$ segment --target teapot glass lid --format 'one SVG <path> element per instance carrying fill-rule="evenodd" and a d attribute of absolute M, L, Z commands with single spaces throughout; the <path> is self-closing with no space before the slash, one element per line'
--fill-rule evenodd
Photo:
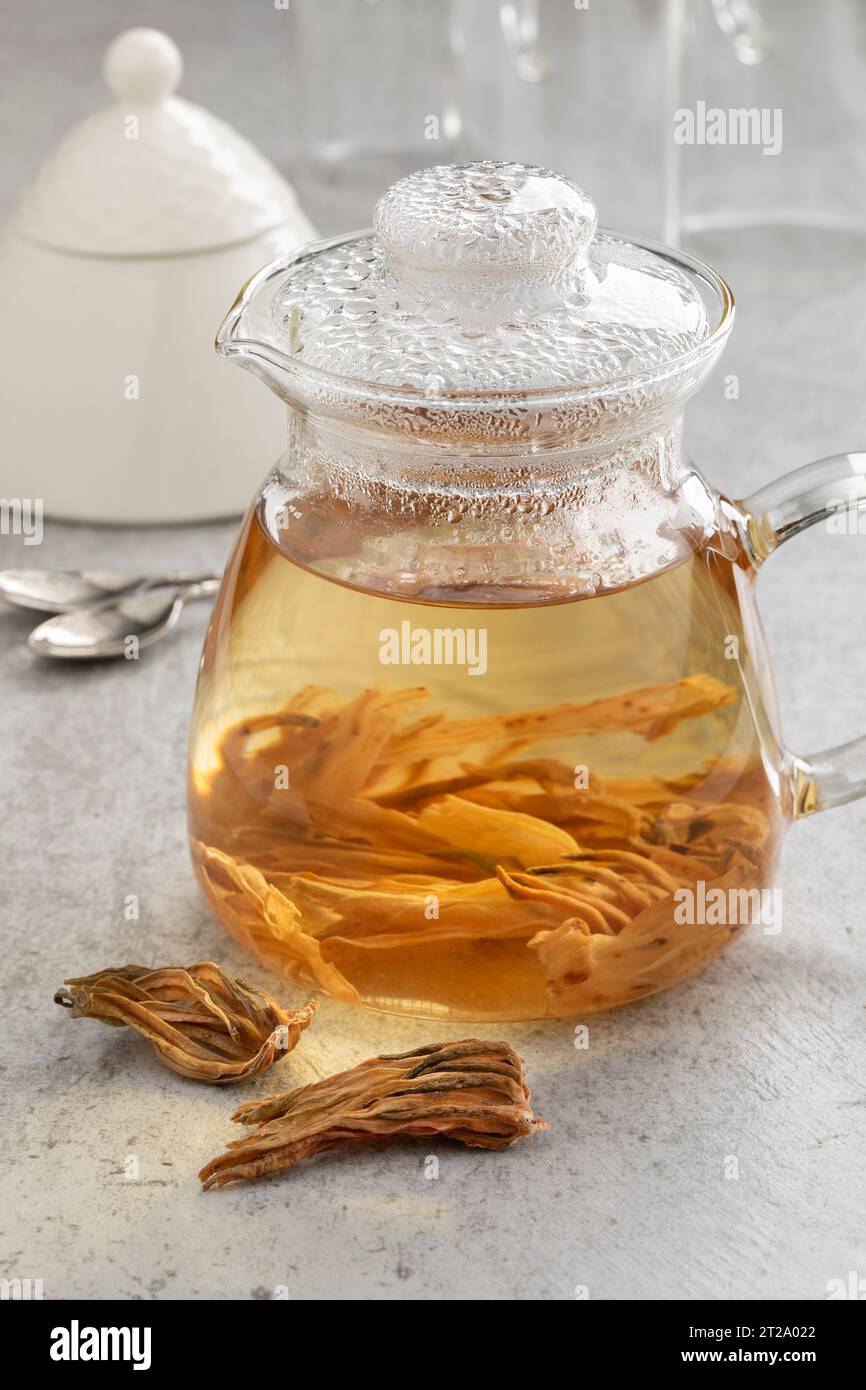
<path fill-rule="evenodd" d="M 511 163 L 485 162 L 424 169 L 390 186 L 376 205 L 373 230 L 304 248 L 286 261 L 268 267 L 248 285 L 221 329 L 216 345 L 227 356 L 239 355 L 288 400 L 312 401 L 393 428 L 395 417 L 373 419 L 375 396 L 416 409 L 419 396 L 431 409 L 411 427 L 434 434 L 444 421 L 432 404 L 459 400 L 478 408 L 470 429 L 483 425 L 483 396 L 527 405 L 535 395 L 594 403 L 618 398 L 617 414 L 631 413 L 655 401 L 683 399 L 699 384 L 724 342 L 732 317 L 732 298 L 716 273 L 680 253 L 598 229 L 595 203 L 576 183 L 546 169 Z M 501 410 L 486 422 L 500 433 Z"/>
<path fill-rule="evenodd" d="M 702 343 L 711 331 L 707 309 L 694 283 L 677 266 L 636 244 L 597 230 L 596 206 L 576 184 L 547 170 L 514 164 L 487 162 L 425 169 L 389 187 L 375 207 L 375 231 L 324 251 L 300 265 L 273 300 L 276 340 L 307 364 L 347 376 L 425 391 L 516 390 L 592 384 L 668 362 Z"/>

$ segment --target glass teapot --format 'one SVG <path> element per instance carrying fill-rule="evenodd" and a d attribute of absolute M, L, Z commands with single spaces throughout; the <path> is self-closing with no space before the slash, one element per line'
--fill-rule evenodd
<path fill-rule="evenodd" d="M 757 571 L 778 544 L 837 509 L 866 501 L 866 453 L 812 463 L 742 502 L 718 495 L 681 449 L 682 408 L 717 361 L 733 322 L 733 296 L 717 273 L 681 253 L 597 229 L 594 204 L 575 184 L 544 169 L 487 162 L 425 170 L 393 185 L 377 203 L 374 231 L 308 246 L 266 267 L 247 284 L 219 332 L 217 350 L 258 374 L 288 405 L 287 449 L 244 520 L 205 642 L 191 738 L 190 826 L 193 860 L 205 896 L 228 931 L 272 968 L 348 1002 L 430 1017 L 487 1020 L 582 1014 L 643 997 L 698 971 L 751 923 L 774 931 L 773 874 L 786 822 L 866 793 L 866 739 L 805 760 L 784 749 L 754 592 Z"/>

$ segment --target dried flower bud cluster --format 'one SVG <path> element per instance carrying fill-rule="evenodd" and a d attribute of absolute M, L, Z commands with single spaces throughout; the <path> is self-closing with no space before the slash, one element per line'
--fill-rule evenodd
<path fill-rule="evenodd" d="M 441 1135 L 474 1147 L 502 1149 L 546 1126 L 533 1113 L 521 1058 L 507 1043 L 472 1040 L 427 1045 L 402 1054 L 374 1057 L 351 1069 L 305 1087 L 242 1105 L 231 1118 L 240 1123 L 259 1126 L 252 1134 L 231 1144 L 201 1170 L 200 1177 L 206 1190 L 283 1171 L 320 1152 L 350 1144 L 409 1136 Z"/>
<path fill-rule="evenodd" d="M 164 1064 L 188 1078 L 216 1084 L 235 1083 L 263 1071 L 296 1046 L 301 1034 L 309 1025 L 319 1004 L 313 999 L 300 1011 L 285 1010 L 263 991 L 254 990 L 209 961 L 184 968 L 152 969 L 136 965 L 101 970 L 89 976 L 68 979 L 55 996 L 55 1002 L 71 1009 L 73 1018 L 91 1017 L 113 1026 L 131 1026 L 148 1039 Z"/>
<path fill-rule="evenodd" d="M 680 980 L 716 956 L 735 935 L 727 928 L 697 932 L 675 920 L 676 892 L 701 880 L 725 890 L 750 890 L 767 883 L 777 846 L 771 795 L 761 770 L 745 770 L 731 758 L 703 759 L 701 725 L 735 709 L 736 687 L 699 672 L 672 684 L 640 687 L 594 701 L 447 718 L 445 708 L 423 713 L 427 689 L 366 689 L 350 700 L 325 687 L 305 687 L 281 710 L 242 720 L 224 735 L 221 767 L 201 807 L 192 859 L 213 909 L 237 940 L 269 967 L 348 1003 L 399 997 L 401 976 L 425 976 L 426 1000 L 466 1003 L 467 976 L 474 968 L 478 993 L 495 1011 L 520 1016 L 572 1016 L 643 997 Z M 700 749 L 694 766 L 689 738 L 668 753 L 673 773 L 605 776 L 554 754 L 561 740 L 623 733 L 653 743 L 667 739 L 691 724 Z M 235 815 L 237 785 L 256 788 L 256 821 Z M 287 787 L 271 793 L 275 766 L 287 768 Z"/>

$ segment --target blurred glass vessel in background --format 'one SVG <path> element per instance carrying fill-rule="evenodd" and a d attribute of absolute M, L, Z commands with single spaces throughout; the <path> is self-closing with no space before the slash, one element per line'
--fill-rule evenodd
<path fill-rule="evenodd" d="M 677 76 L 671 65 L 680 52 L 680 30 L 666 0 L 595 0 L 585 5 L 549 0 L 454 0 L 459 103 L 462 126 L 462 148 L 470 158 L 513 159 L 554 168 L 591 186 L 608 225 L 626 226 L 643 236 L 660 239 L 663 233 L 673 151 L 668 120 L 668 98 Z"/>
<path fill-rule="evenodd" d="M 370 209 L 383 186 L 423 165 L 445 162 L 455 157 L 462 126 L 457 101 L 457 65 L 460 42 L 456 24 L 456 0 L 327 0 L 293 0 L 286 18 L 288 30 L 289 103 L 287 128 L 292 134 L 286 162 L 301 198 L 320 230 L 328 235 L 367 224 Z"/>
<path fill-rule="evenodd" d="M 860 0 L 732 0 L 669 0 L 669 26 L 672 58 L 671 129 L 676 144 L 665 231 L 667 239 L 707 251 L 722 246 L 762 274 L 780 276 L 796 268 L 801 291 L 838 273 L 840 259 L 847 265 L 866 266 L 866 8 Z"/>

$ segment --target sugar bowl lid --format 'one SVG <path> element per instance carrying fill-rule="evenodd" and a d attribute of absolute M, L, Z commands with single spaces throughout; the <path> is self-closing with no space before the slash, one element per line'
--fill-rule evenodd
<path fill-rule="evenodd" d="M 11 217 L 14 228 L 28 239 L 59 250 L 94 256 L 160 256 L 211 250 L 255 237 L 298 214 L 294 193 L 274 167 L 245 138 L 209 112 L 174 95 L 182 74 L 182 56 L 172 40 L 158 30 L 139 28 L 122 33 L 106 50 L 103 75 L 116 100 L 73 127 L 42 165 L 31 184 L 24 191 Z"/>

